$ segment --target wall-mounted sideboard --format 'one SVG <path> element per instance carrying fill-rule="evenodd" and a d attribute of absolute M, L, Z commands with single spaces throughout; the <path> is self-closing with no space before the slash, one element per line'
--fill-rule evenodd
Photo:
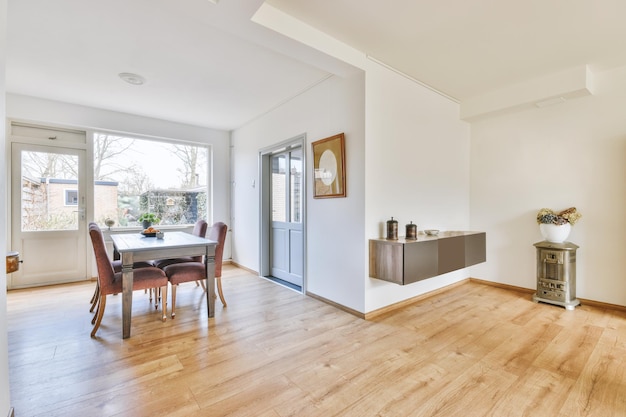
<path fill-rule="evenodd" d="M 484 262 L 486 258 L 486 234 L 482 232 L 456 231 L 441 232 L 438 236 L 428 236 L 420 233 L 417 240 L 408 240 L 402 237 L 397 240 L 373 239 L 369 240 L 369 273 L 370 277 L 404 285 Z"/>

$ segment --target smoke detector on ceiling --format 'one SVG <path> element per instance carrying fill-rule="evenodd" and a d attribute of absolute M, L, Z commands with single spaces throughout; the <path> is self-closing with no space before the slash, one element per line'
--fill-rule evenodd
<path fill-rule="evenodd" d="M 121 79 L 130 84 L 135 85 L 143 85 L 146 81 L 146 79 L 142 76 L 137 74 L 131 73 L 127 73 L 123 72 L 125 73 L 119 73 L 118 75 Z"/>

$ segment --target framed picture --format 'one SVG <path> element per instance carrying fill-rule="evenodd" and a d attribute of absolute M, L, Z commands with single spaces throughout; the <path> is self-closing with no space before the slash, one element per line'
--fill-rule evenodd
<path fill-rule="evenodd" d="M 313 157 L 314 181 L 313 193 L 315 198 L 323 198 L 346 197 L 345 161 L 344 152 L 345 147 L 344 142 L 344 132 L 318 141 L 312 143 Z"/>

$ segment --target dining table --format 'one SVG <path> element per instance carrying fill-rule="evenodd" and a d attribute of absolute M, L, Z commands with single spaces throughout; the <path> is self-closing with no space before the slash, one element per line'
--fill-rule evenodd
<path fill-rule="evenodd" d="M 133 262 L 174 258 L 185 256 L 204 256 L 206 275 L 206 290 L 208 318 L 214 317 L 215 307 L 215 249 L 218 242 L 185 232 L 173 231 L 164 233 L 158 238 L 154 236 L 146 236 L 140 233 L 110 234 L 115 249 L 120 255 L 122 263 L 122 336 L 124 340 L 130 337 L 131 331 L 132 295 L 133 285 Z"/>

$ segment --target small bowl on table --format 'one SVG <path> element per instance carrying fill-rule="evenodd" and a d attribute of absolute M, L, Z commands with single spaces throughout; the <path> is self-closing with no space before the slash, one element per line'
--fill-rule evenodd
<path fill-rule="evenodd" d="M 141 233 L 144 237 L 154 237 L 161 231 L 153 227 L 149 227 L 149 228 L 143 230 Z"/>
<path fill-rule="evenodd" d="M 439 234 L 439 230 L 437 229 L 428 229 L 424 230 L 424 233 L 429 236 L 437 236 Z"/>

